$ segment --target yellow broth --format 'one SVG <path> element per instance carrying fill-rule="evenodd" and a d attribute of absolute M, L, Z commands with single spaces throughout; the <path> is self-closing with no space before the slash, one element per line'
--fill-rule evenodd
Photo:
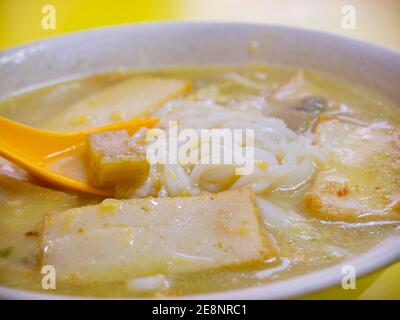
<path fill-rule="evenodd" d="M 308 184 L 297 190 L 275 190 L 266 197 L 286 212 L 295 212 L 303 218 L 300 222 L 281 230 L 267 227 L 267 232 L 273 235 L 279 254 L 278 258 L 249 266 L 211 270 L 186 274 L 165 274 L 170 285 L 168 289 L 147 292 L 137 291 L 127 286 L 125 282 L 107 283 L 83 283 L 78 280 L 57 284 L 57 290 L 42 290 L 41 285 L 42 276 L 38 260 L 40 235 L 40 222 L 45 214 L 62 211 L 91 203 L 99 203 L 102 199 L 40 188 L 31 185 L 41 183 L 27 176 L 28 181 L 22 182 L 2 177 L 0 181 L 0 285 L 49 293 L 101 297 L 172 296 L 221 291 L 266 284 L 324 268 L 365 252 L 390 235 L 399 224 L 395 222 L 378 223 L 330 223 L 318 220 L 305 213 L 302 199 L 309 186 Z M 135 76 L 135 74 L 118 72 L 79 79 L 46 86 L 0 101 L 0 115 L 41 129 L 52 129 L 56 126 L 62 132 L 71 126 L 67 122 L 52 123 L 51 118 L 59 111 L 97 91 L 125 78 Z M 242 87 L 225 79 L 224 74 L 235 72 L 264 86 L 266 90 L 272 91 L 285 82 L 296 70 L 288 68 L 257 65 L 238 68 L 200 68 L 156 71 L 148 74 L 166 77 L 172 77 L 193 80 L 196 90 L 207 85 L 219 86 L 223 93 L 218 99 L 236 99 L 242 94 L 255 98 L 261 94 L 256 90 Z M 340 102 L 342 116 L 357 121 L 370 124 L 385 121 L 398 129 L 400 122 L 400 113 L 397 106 L 383 97 L 357 87 L 330 78 L 324 75 L 307 71 L 308 76 L 312 83 L 323 89 L 323 96 Z M 10 174 L 12 169 L 6 164 L 1 167 L 2 173 Z M 327 113 L 338 111 L 327 109 Z M 68 170 L 74 172 L 72 164 Z"/>

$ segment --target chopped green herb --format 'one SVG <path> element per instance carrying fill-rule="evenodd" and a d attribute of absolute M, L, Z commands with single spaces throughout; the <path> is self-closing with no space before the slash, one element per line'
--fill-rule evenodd
<path fill-rule="evenodd" d="M 11 246 L 0 250 L 0 256 L 1 258 L 5 258 L 9 256 L 12 252 L 14 249 L 15 248 Z"/>

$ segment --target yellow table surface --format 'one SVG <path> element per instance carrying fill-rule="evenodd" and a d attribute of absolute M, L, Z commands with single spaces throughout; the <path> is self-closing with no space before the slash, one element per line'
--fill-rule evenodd
<path fill-rule="evenodd" d="M 310 0 L 147 0 L 0 0 L 0 48 L 6 48 L 40 39 L 89 28 L 125 23 L 144 21 L 175 20 L 211 20 L 256 22 L 287 25 L 337 33 L 379 44 L 400 51 L 400 0 L 332 0 L 328 1 Z M 344 290 L 339 287 L 312 295 L 304 298 L 339 299 L 400 299 L 400 262 L 385 269 L 357 280 L 357 290 Z M 346 30 L 341 27 L 342 15 L 342 7 L 348 4 L 353 5 L 356 11 L 356 30 Z M 53 5 L 56 10 L 56 30 L 43 30 L 42 25 L 42 7 L 48 4 Z"/>

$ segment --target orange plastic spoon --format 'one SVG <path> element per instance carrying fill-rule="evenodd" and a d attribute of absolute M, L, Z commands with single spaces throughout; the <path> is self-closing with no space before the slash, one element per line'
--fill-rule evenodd
<path fill-rule="evenodd" d="M 159 119 L 135 119 L 83 131 L 67 133 L 51 132 L 34 128 L 0 117 L 0 155 L 23 168 L 33 175 L 59 187 L 102 196 L 114 196 L 114 190 L 108 189 L 101 189 L 91 186 L 88 182 L 83 179 L 76 179 L 54 170 L 50 165 L 54 160 L 67 156 L 71 157 L 82 153 L 86 145 L 87 134 L 95 132 L 121 130 L 127 130 L 129 134 L 132 134 L 142 127 L 152 127 L 158 123 Z"/>

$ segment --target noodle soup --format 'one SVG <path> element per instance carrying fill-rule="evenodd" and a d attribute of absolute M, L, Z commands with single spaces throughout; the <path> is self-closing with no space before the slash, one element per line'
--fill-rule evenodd
<path fill-rule="evenodd" d="M 4 160 L 1 166 L 0 285 L 43 292 L 41 267 L 53 264 L 57 272 L 57 286 L 53 293 L 100 297 L 161 297 L 213 292 L 260 285 L 300 275 L 336 264 L 365 252 L 393 233 L 400 221 L 400 115 L 391 101 L 359 88 L 311 71 L 273 66 L 252 65 L 240 68 L 195 68 L 143 73 L 109 73 L 51 85 L 0 101 L 0 115 L 42 129 L 58 131 L 75 131 L 140 116 L 160 117 L 157 129 L 168 129 L 170 121 L 176 121 L 178 131 L 185 129 L 250 129 L 254 131 L 254 171 L 248 175 L 236 175 L 234 164 L 150 164 L 142 181 L 134 183 L 129 179 L 116 183 L 116 194 L 112 200 L 56 190 Z M 166 86 L 184 84 L 184 91 L 138 112 L 130 97 L 146 81 L 156 83 L 159 90 L 150 92 L 144 97 L 161 95 Z M 54 164 L 54 169 L 76 178 L 87 169 L 81 164 L 65 159 Z M 146 137 L 150 129 L 143 128 L 129 138 L 129 142 L 146 150 L 149 146 Z M 145 215 L 147 211 L 148 217 L 130 223 L 131 215 Z M 125 176 L 137 177 L 124 166 L 115 170 L 125 170 Z M 118 244 L 121 233 L 127 243 Z M 103 216 L 110 212 L 113 218 Z"/>

